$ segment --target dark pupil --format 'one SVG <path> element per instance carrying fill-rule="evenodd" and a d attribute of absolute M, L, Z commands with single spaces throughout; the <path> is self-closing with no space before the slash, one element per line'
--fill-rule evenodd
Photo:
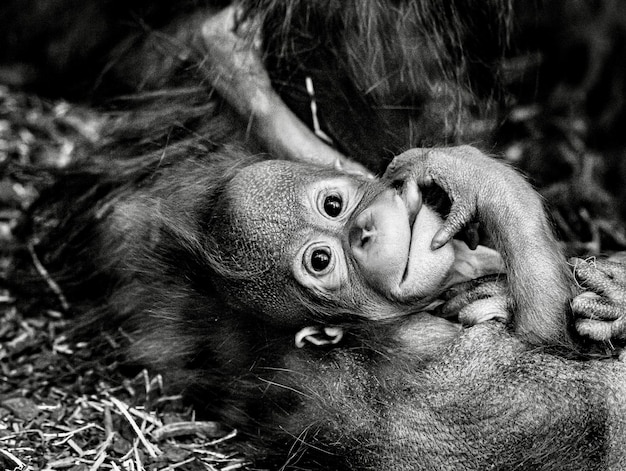
<path fill-rule="evenodd" d="M 330 195 L 325 198 L 324 203 L 324 209 L 327 214 L 332 217 L 336 217 L 340 214 L 342 207 L 342 201 L 339 195 Z"/>
<path fill-rule="evenodd" d="M 311 262 L 312 268 L 316 271 L 322 271 L 327 268 L 330 262 L 331 257 L 327 250 L 323 249 L 316 249 L 312 254 L 311 258 Z"/>

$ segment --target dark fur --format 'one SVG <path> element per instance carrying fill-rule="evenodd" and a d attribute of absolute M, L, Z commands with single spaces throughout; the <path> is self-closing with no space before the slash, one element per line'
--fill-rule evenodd
<path fill-rule="evenodd" d="M 340 151 L 367 164 L 373 171 L 381 171 L 392 156 L 410 147 L 459 143 L 484 137 L 493 127 L 482 119 L 493 120 L 502 91 L 498 68 L 507 46 L 511 14 L 510 0 L 491 0 L 477 7 L 471 2 L 456 1 L 444 6 L 426 0 L 387 2 L 279 1 L 241 2 L 254 29 L 260 27 L 265 65 L 279 94 L 304 122 L 311 124 L 310 100 L 304 85 L 307 75 L 313 79 L 321 125 Z M 41 8 L 15 1 L 0 7 L 0 21 L 8 26 L 3 35 L 11 46 L 0 53 L 3 63 L 21 63 L 25 72 L 21 80 L 41 91 L 101 99 L 123 93 L 162 91 L 175 87 L 184 88 L 189 108 L 170 108 L 182 126 L 203 136 L 207 132 L 193 105 L 205 103 L 212 92 L 207 80 L 206 64 L 199 32 L 202 21 L 226 2 L 214 1 L 177 3 L 175 9 L 164 2 L 132 2 L 80 3 L 79 8 L 70 0 L 57 0 Z M 144 137 L 162 138 L 163 133 L 158 127 Z M 59 23 L 48 24 L 41 17 L 60 17 Z M 78 39 L 88 35 L 89 42 Z M 68 11 L 76 12 L 70 19 Z"/>
<path fill-rule="evenodd" d="M 382 170 L 389 158 L 406 148 L 482 141 L 494 129 L 502 102 L 533 100 L 539 92 L 551 112 L 567 115 L 583 110 L 589 111 L 592 146 L 602 148 L 620 139 L 624 120 L 622 59 L 626 19 L 623 3 L 610 0 L 572 5 L 564 0 L 527 2 L 522 0 L 454 1 L 443 5 L 429 0 L 347 1 L 316 0 L 254 1 L 239 1 L 261 31 L 265 64 L 279 93 L 302 120 L 311 124 L 310 101 L 303 84 L 306 76 L 313 77 L 322 127 L 334 140 L 339 149 L 369 165 L 374 170 Z M 160 0 L 81 2 L 73 0 L 52 0 L 42 4 L 36 0 L 8 0 L 0 6 L 0 22 L 5 26 L 0 33 L 0 64 L 21 66 L 17 69 L 0 68 L 0 79 L 53 94 L 100 100 L 120 94 L 184 87 L 188 103 L 205 103 L 211 87 L 207 83 L 199 27 L 203 19 L 231 2 L 226 0 L 176 1 L 176 5 Z M 177 110 L 179 123 L 203 136 L 202 120 L 192 107 Z M 158 128 L 150 136 L 162 137 Z"/>
<path fill-rule="evenodd" d="M 267 0 L 259 2 L 250 2 L 252 14 L 259 17 L 264 30 L 266 63 L 277 89 L 288 104 L 306 122 L 311 122 L 308 98 L 302 88 L 307 75 L 314 81 L 321 123 L 343 152 L 368 162 L 371 168 L 382 169 L 381 164 L 406 148 L 467 142 L 485 136 L 478 127 L 468 124 L 494 118 L 503 90 L 498 69 L 507 48 L 512 18 L 512 3 L 508 0 L 492 0 L 485 2 L 455 2 L 403 1 L 391 2 L 350 0 L 346 2 L 293 0 L 288 2 Z"/>

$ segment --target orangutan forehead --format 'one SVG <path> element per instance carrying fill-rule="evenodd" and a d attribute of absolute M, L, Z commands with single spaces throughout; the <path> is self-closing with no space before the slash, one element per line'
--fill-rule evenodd
<path fill-rule="evenodd" d="M 244 190 L 248 190 L 253 187 L 269 185 L 273 187 L 282 188 L 301 186 L 312 181 L 323 178 L 340 177 L 346 175 L 329 168 L 322 168 L 309 164 L 280 160 L 269 160 L 259 162 L 243 168 L 238 172 L 233 181 L 236 181 L 236 186 Z M 250 185 L 248 188 L 241 188 L 242 183 Z"/>
<path fill-rule="evenodd" d="M 272 229 L 276 232 L 285 231 L 291 233 L 305 222 L 302 196 L 305 182 L 300 173 L 298 167 L 289 162 L 277 161 L 266 161 L 242 169 L 233 179 L 227 189 L 228 212 L 242 224 L 255 228 Z"/>
<path fill-rule="evenodd" d="M 296 202 L 298 190 L 302 183 L 297 174 L 291 171 L 292 167 L 281 162 L 268 161 L 259 163 L 242 169 L 233 179 L 228 188 L 228 196 L 232 205 L 248 207 L 250 202 L 263 205 L 268 209 L 283 206 L 282 200 Z"/>
<path fill-rule="evenodd" d="M 316 168 L 282 161 L 265 161 L 242 169 L 231 181 L 222 195 L 219 212 L 214 220 L 220 227 L 221 250 L 229 254 L 229 258 L 238 260 L 238 266 L 253 263 L 257 266 L 275 267 L 286 264 L 295 248 L 294 243 L 302 240 L 311 229 L 309 209 L 305 205 L 305 194 L 307 185 L 311 180 L 311 174 Z"/>

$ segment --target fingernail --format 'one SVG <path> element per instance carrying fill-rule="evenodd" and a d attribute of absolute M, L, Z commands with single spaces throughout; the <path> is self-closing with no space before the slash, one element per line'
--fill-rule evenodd
<path fill-rule="evenodd" d="M 449 238 L 445 232 L 441 228 L 435 235 L 432 240 L 431 243 L 431 250 L 436 250 L 440 248 L 448 242 Z"/>

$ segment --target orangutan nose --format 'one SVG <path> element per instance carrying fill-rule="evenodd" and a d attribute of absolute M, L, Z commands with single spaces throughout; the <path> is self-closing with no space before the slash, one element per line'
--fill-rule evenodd
<path fill-rule="evenodd" d="M 399 282 L 406 266 L 411 236 L 407 212 L 404 203 L 395 190 L 391 189 L 382 193 L 366 208 L 356 217 L 349 231 L 349 244 L 352 255 L 367 280 L 376 286 L 386 285 L 391 280 Z"/>
<path fill-rule="evenodd" d="M 353 226 L 350 231 L 350 245 L 354 250 L 354 248 L 366 250 L 368 245 L 374 242 L 377 233 L 373 211 L 368 209 L 359 215 L 356 219 Z"/>

